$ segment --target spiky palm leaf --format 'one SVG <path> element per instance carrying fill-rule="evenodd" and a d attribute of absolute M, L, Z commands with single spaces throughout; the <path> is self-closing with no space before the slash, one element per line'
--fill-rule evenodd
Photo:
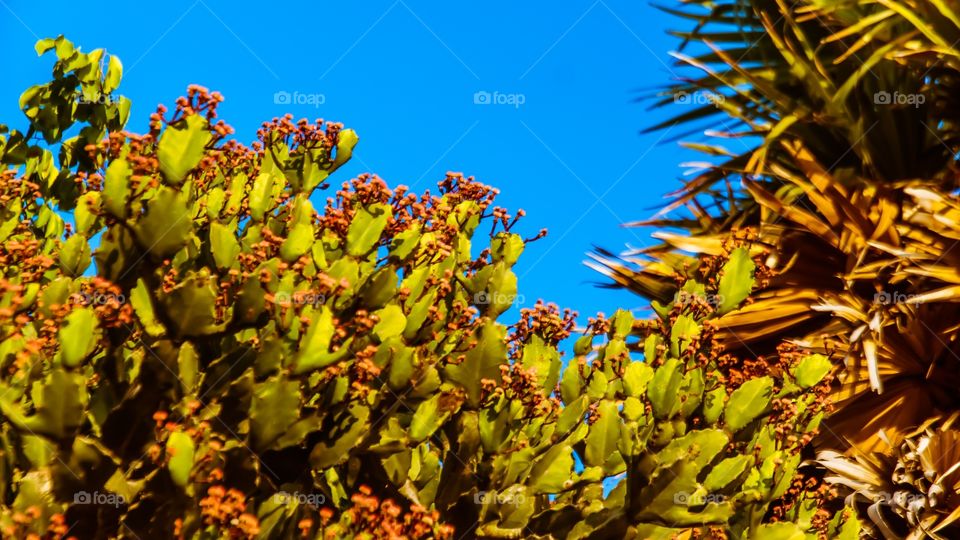
<path fill-rule="evenodd" d="M 594 264 L 617 284 L 660 302 L 675 294 L 671 270 L 693 262 L 681 252 L 718 254 L 731 233 L 746 228 L 756 239 L 754 252 L 769 252 L 768 263 L 776 271 L 749 306 L 720 318 L 721 336 L 728 346 L 768 355 L 784 337 L 832 355 L 844 365 L 834 398 L 840 407 L 827 427 L 843 442 L 864 451 L 884 446 L 876 431 L 884 427 L 894 439 L 932 412 L 959 409 L 957 339 L 960 335 L 960 250 L 952 251 L 960 236 L 955 157 L 960 140 L 957 85 L 960 80 L 960 53 L 950 45 L 960 39 L 959 1 L 907 1 L 804 0 L 789 6 L 782 0 L 687 1 L 713 7 L 697 19 L 697 30 L 681 36 L 701 45 L 701 55 L 677 55 L 682 63 L 702 69 L 706 74 L 671 85 L 669 93 L 709 90 L 726 98 L 675 118 L 674 123 L 724 119 L 741 135 L 760 137 L 760 142 L 740 154 L 697 146 L 728 158 L 687 183 L 667 210 L 685 206 L 689 215 L 679 219 L 662 218 L 642 224 L 681 229 L 685 233 L 660 233 L 661 245 L 615 257 L 601 251 Z M 877 103 L 877 92 L 921 94 L 927 101 L 920 106 L 902 107 Z"/>
<path fill-rule="evenodd" d="M 832 451 L 821 452 L 817 461 L 830 472 L 824 479 L 839 488 L 846 497 L 847 505 L 857 508 L 863 519 L 865 532 L 872 538 L 917 540 L 922 538 L 945 539 L 960 538 L 960 435 L 955 425 L 959 415 L 955 413 L 949 417 L 931 419 L 914 431 L 906 434 L 901 443 L 888 453 L 861 454 L 851 458 Z"/>

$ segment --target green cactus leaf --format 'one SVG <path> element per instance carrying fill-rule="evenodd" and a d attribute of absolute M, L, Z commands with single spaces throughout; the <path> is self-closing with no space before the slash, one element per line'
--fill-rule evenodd
<path fill-rule="evenodd" d="M 557 421 L 557 429 L 559 433 L 565 434 L 571 431 L 575 427 L 584 421 L 584 416 L 590 404 L 588 396 L 581 396 L 565 406 L 562 411 Z"/>
<path fill-rule="evenodd" d="M 584 356 L 590 353 L 593 349 L 593 341 L 594 337 L 591 333 L 580 337 L 574 342 L 574 354 L 577 356 Z"/>
<path fill-rule="evenodd" d="M 831 370 L 832 366 L 831 362 L 824 356 L 820 354 L 814 354 L 805 357 L 799 364 L 795 371 L 795 375 L 797 383 L 800 387 L 805 389 L 814 386 L 820 382 L 827 373 Z"/>
<path fill-rule="evenodd" d="M 514 265 L 518 260 L 525 247 L 523 240 L 519 235 L 515 234 L 500 232 L 491 241 L 491 254 L 494 262 L 498 262 L 503 261 L 508 267 Z"/>
<path fill-rule="evenodd" d="M 724 416 L 727 427 L 734 431 L 741 429 L 760 415 L 764 413 L 772 397 L 773 380 L 767 376 L 749 380 L 732 393 L 726 406 Z"/>
<path fill-rule="evenodd" d="M 188 173 L 198 165 L 203 155 L 205 147 L 210 141 L 212 136 L 208 129 L 208 124 L 202 115 L 192 114 L 167 127 L 158 140 L 157 155 L 162 175 L 168 184 L 176 186 L 181 184 Z"/>
<path fill-rule="evenodd" d="M 291 428 L 300 416 L 300 383 L 295 380 L 285 380 L 279 375 L 256 385 L 254 391 L 250 409 L 250 431 L 254 450 L 260 451 L 270 448 L 272 444 Z"/>
<path fill-rule="evenodd" d="M 680 403 L 678 397 L 679 389 L 683 381 L 683 364 L 676 358 L 671 358 L 655 370 L 655 374 L 648 385 L 647 394 L 653 408 L 653 412 L 658 419 L 669 418 L 679 410 Z"/>
<path fill-rule="evenodd" d="M 46 316 L 50 317 L 54 313 L 50 310 L 54 306 L 66 304 L 71 294 L 71 290 L 74 280 L 67 277 L 59 277 L 46 285 L 40 294 L 41 311 Z"/>
<path fill-rule="evenodd" d="M 197 390 L 201 376 L 199 362 L 199 357 L 192 343 L 186 341 L 180 348 L 178 355 L 178 376 L 186 394 L 192 394 Z"/>
<path fill-rule="evenodd" d="M 489 280 L 486 295 L 480 295 L 476 297 L 486 308 L 485 313 L 491 316 L 498 316 L 511 308 L 518 299 L 518 280 L 516 274 L 502 262 L 496 264 Z"/>
<path fill-rule="evenodd" d="M 267 172 L 261 172 L 254 181 L 252 188 L 249 193 L 248 206 L 252 220 L 258 222 L 262 221 L 266 213 L 274 203 L 273 194 L 276 180 L 273 175 Z"/>
<path fill-rule="evenodd" d="M 31 393 L 36 413 L 23 421 L 24 427 L 34 433 L 49 436 L 56 439 L 62 439 L 71 435 L 82 423 L 86 398 L 86 384 L 83 376 L 67 372 L 61 369 L 53 369 L 44 380 L 34 383 Z"/>
<path fill-rule="evenodd" d="M 396 295 L 397 291 L 397 285 L 399 278 L 395 268 L 387 266 L 377 271 L 366 283 L 363 287 L 360 293 L 364 305 L 367 309 L 374 310 L 382 308 L 388 304 Z M 409 328 L 409 320 L 406 327 Z"/>
<path fill-rule="evenodd" d="M 234 314 L 238 321 L 247 322 L 255 321 L 265 309 L 266 305 L 266 301 L 264 291 L 256 277 L 252 276 L 244 281 L 236 302 L 234 310 Z"/>
<path fill-rule="evenodd" d="M 560 384 L 561 396 L 565 404 L 569 404 L 577 399 L 581 393 L 583 382 L 578 362 L 576 360 L 569 362 L 563 373 Z"/>
<path fill-rule="evenodd" d="M 701 403 L 705 384 L 703 372 L 702 368 L 698 367 L 687 372 L 684 376 L 683 382 L 680 388 L 680 414 L 685 417 L 689 416 L 698 409 Z"/>
<path fill-rule="evenodd" d="M 616 403 L 609 400 L 602 400 L 599 405 L 597 411 L 597 419 L 590 429 L 586 439 L 586 447 L 584 457 L 585 464 L 589 466 L 602 466 L 617 448 L 617 444 L 620 437 L 620 421 Z"/>
<path fill-rule="evenodd" d="M 324 168 L 323 159 L 324 149 L 315 149 L 304 156 L 302 168 L 298 177 L 300 185 L 293 185 L 295 190 L 310 193 L 329 177 L 330 172 Z"/>
<path fill-rule="evenodd" d="M 159 258 L 166 258 L 175 253 L 185 245 L 192 231 L 192 221 L 187 208 L 186 195 L 171 188 L 161 186 L 147 204 L 147 212 L 138 222 L 135 228 L 137 239 L 150 253 Z"/>
<path fill-rule="evenodd" d="M 409 391 L 410 398 L 424 398 L 428 396 L 441 386 L 440 374 L 437 368 L 433 365 L 426 365 L 420 372 L 414 384 L 413 390 Z"/>
<path fill-rule="evenodd" d="M 571 447 L 566 444 L 555 444 L 535 462 L 529 476 L 530 480 L 529 487 L 534 494 L 558 493 L 570 483 L 573 475 L 574 461 Z"/>
<path fill-rule="evenodd" d="M 409 313 L 406 318 L 407 322 L 403 335 L 407 339 L 413 341 L 423 329 L 431 310 L 435 303 L 437 295 L 437 291 L 430 291 L 411 307 Z"/>
<path fill-rule="evenodd" d="M 511 435 L 508 425 L 510 411 L 508 410 L 505 398 L 502 397 L 493 404 L 488 406 L 481 410 L 478 416 L 478 429 L 480 436 L 481 442 L 485 451 L 492 453 L 498 452 L 506 440 Z"/>
<path fill-rule="evenodd" d="M 82 275 L 90 265 L 91 261 L 91 249 L 85 237 L 79 234 L 74 234 L 64 243 L 60 253 L 60 266 L 64 273 L 72 277 L 78 277 Z"/>
<path fill-rule="evenodd" d="M 93 351 L 97 344 L 97 335 L 98 321 L 94 310 L 88 306 L 71 312 L 65 319 L 66 325 L 60 328 L 58 335 L 61 346 L 61 358 L 64 366 L 73 368 L 81 364 Z"/>
<path fill-rule="evenodd" d="M 451 381 L 457 383 L 466 390 L 469 403 L 471 407 L 478 407 L 481 394 L 481 379 L 498 380 L 500 375 L 499 367 L 506 355 L 506 345 L 504 341 L 506 330 L 503 326 L 491 322 L 482 327 L 476 346 L 467 351 L 464 359 L 461 363 L 454 365 L 445 365 L 444 370 L 445 376 Z"/>
<path fill-rule="evenodd" d="M 640 397 L 646 390 L 649 382 L 653 379 L 654 373 L 654 369 L 644 362 L 633 361 L 628 364 L 624 371 L 623 380 L 624 391 L 630 396 L 635 397 Z"/>
<path fill-rule="evenodd" d="M 101 192 L 92 191 L 84 194 L 78 199 L 77 205 L 74 211 L 74 217 L 77 233 L 88 236 L 95 232 L 93 228 L 96 223 L 101 205 Z"/>
<path fill-rule="evenodd" d="M 710 463 L 716 456 L 730 441 L 729 436 L 721 430 L 713 429 L 692 431 L 671 441 L 665 448 L 658 453 L 658 458 L 661 463 L 671 465 L 679 459 L 687 459 L 701 469 Z"/>
<path fill-rule="evenodd" d="M 414 375 L 414 349 L 404 346 L 401 341 L 394 348 L 392 355 L 387 378 L 387 382 L 392 391 L 397 391 L 408 388 Z"/>
<path fill-rule="evenodd" d="M 356 133 L 353 129 L 344 129 L 339 132 L 337 136 L 336 153 L 331 169 L 334 170 L 338 168 L 348 161 L 352 157 L 352 152 L 359 139 Z"/>
<path fill-rule="evenodd" d="M 223 188 L 218 186 L 211 189 L 206 193 L 205 200 L 206 215 L 211 223 L 219 220 L 222 211 L 226 202 L 226 193 Z M 217 179 L 223 183 L 222 174 L 218 173 Z"/>
<path fill-rule="evenodd" d="M 803 529 L 794 523 L 786 522 L 778 522 L 780 523 L 766 524 L 760 526 L 749 538 L 759 540 L 805 540 L 807 537 Z"/>
<path fill-rule="evenodd" d="M 771 493 L 771 498 L 778 498 L 784 495 L 790 487 L 793 481 L 796 477 L 796 472 L 801 460 L 801 454 L 796 454 L 785 458 L 779 463 L 775 473 L 778 477 Z"/>
<path fill-rule="evenodd" d="M 414 443 L 418 443 L 426 439 L 438 429 L 444 419 L 439 409 L 439 404 L 442 394 L 437 393 L 427 400 L 418 405 L 413 415 L 409 430 L 409 436 Z"/>
<path fill-rule="evenodd" d="M 390 251 L 391 255 L 396 257 L 402 261 L 407 259 L 412 253 L 419 243 L 421 232 L 421 228 L 419 223 L 413 223 L 410 228 L 397 234 L 391 242 Z"/>
<path fill-rule="evenodd" d="M 163 334 L 165 330 L 163 325 L 158 322 L 154 308 L 152 299 L 143 279 L 138 279 L 137 284 L 131 291 L 130 296 L 130 302 L 136 314 L 147 333 L 152 336 L 159 336 Z"/>
<path fill-rule="evenodd" d="M 623 409 L 623 414 L 625 419 L 632 421 L 638 421 L 643 418 L 646 412 L 643 402 L 639 399 L 634 397 L 628 397 L 624 400 Z"/>
<path fill-rule="evenodd" d="M 241 251 L 241 247 L 231 228 L 214 221 L 210 223 L 210 248 L 214 261 L 218 268 L 223 269 L 229 268 L 235 264 Z"/>
<path fill-rule="evenodd" d="M 633 315 L 628 311 L 620 309 L 622 310 L 617 310 L 612 319 L 613 336 L 624 340 L 631 333 L 634 320 Z"/>
<path fill-rule="evenodd" d="M 533 335 L 523 348 L 521 363 L 534 374 L 545 394 L 553 390 L 558 381 L 561 364 L 559 352 L 554 348 L 547 345 L 539 335 Z"/>
<path fill-rule="evenodd" d="M 23 203 L 18 199 L 5 204 L 0 210 L 0 242 L 6 241 L 9 236 L 20 223 L 21 219 L 19 209 Z"/>
<path fill-rule="evenodd" d="M 230 179 L 229 190 L 229 195 L 225 203 L 223 211 L 227 216 L 234 217 L 238 215 L 240 211 L 242 203 L 244 197 L 250 189 L 249 184 L 249 178 L 246 174 L 239 172 Z"/>
<path fill-rule="evenodd" d="M 684 314 L 677 317 L 677 318 L 671 329 L 671 344 L 670 351 L 673 356 L 680 356 L 682 351 L 688 347 L 691 341 L 700 335 L 701 327 L 692 317 Z"/>
<path fill-rule="evenodd" d="M 752 289 L 754 282 L 755 263 L 750 257 L 748 249 L 742 247 L 734 250 L 730 255 L 728 260 L 724 265 L 721 271 L 718 290 L 719 302 L 717 313 L 722 315 L 738 307 L 747 297 Z"/>
<path fill-rule="evenodd" d="M 194 463 L 195 451 L 195 443 L 189 435 L 181 431 L 175 431 L 169 435 L 166 445 L 166 451 L 168 456 L 167 467 L 171 478 L 175 484 L 181 487 L 187 486 Z"/>
<path fill-rule="evenodd" d="M 118 88 L 122 77 L 123 69 L 120 59 L 116 55 L 111 55 L 109 59 L 108 66 L 103 86 L 103 94 L 109 94 Z"/>
<path fill-rule="evenodd" d="M 660 341 L 657 335 L 651 334 L 644 340 L 643 351 L 644 361 L 649 364 L 657 359 L 657 347 Z"/>
<path fill-rule="evenodd" d="M 104 208 L 112 215 L 119 218 L 125 218 L 127 214 L 126 205 L 129 195 L 130 188 L 129 184 L 132 171 L 126 159 L 126 153 L 124 150 L 118 158 L 113 160 L 106 169 L 102 194 Z"/>
<path fill-rule="evenodd" d="M 690 526 L 713 522 L 722 524 L 734 514 L 734 507 L 728 502 L 709 502 L 701 509 L 694 511 L 692 507 L 699 506 L 698 488 L 696 477 L 699 470 L 695 464 L 686 460 L 678 460 L 672 466 L 659 469 L 650 484 L 643 487 L 633 503 L 636 512 L 635 519 L 639 521 L 666 522 L 676 526 Z"/>
<path fill-rule="evenodd" d="M 390 206 L 380 203 L 367 206 L 359 206 L 350 225 L 347 236 L 347 250 L 350 255 L 357 256 L 365 256 L 379 241 L 382 233 L 389 219 L 392 215 L 392 210 Z"/>
<path fill-rule="evenodd" d="M 379 319 L 373 330 L 374 334 L 381 342 L 391 337 L 398 336 L 404 331 L 407 321 L 400 306 L 394 305 L 389 305 L 375 313 Z"/>
<path fill-rule="evenodd" d="M 594 371 L 586 389 L 587 396 L 594 402 L 605 396 L 610 386 L 609 381 L 605 374 L 601 371 Z"/>
<path fill-rule="evenodd" d="M 287 262 L 293 262 L 311 250 L 314 239 L 314 231 L 313 226 L 309 223 L 298 223 L 290 230 L 289 234 L 280 247 L 280 255 L 283 260 Z"/>
<path fill-rule="evenodd" d="M 714 424 L 721 416 L 726 404 L 727 396 L 725 387 L 718 387 L 705 394 L 702 403 L 702 408 L 704 419 L 708 424 Z"/>
<path fill-rule="evenodd" d="M 325 306 L 319 306 L 313 317 L 308 331 L 302 341 L 294 363 L 296 373 L 302 373 L 323 368 L 339 360 L 348 349 L 345 344 L 334 354 L 329 351 L 331 340 L 335 331 L 332 311 Z"/>
<path fill-rule="evenodd" d="M 326 439 L 315 445 L 311 452 L 309 459 L 312 466 L 318 469 L 324 469 L 346 461 L 350 456 L 349 451 L 356 443 L 369 429 L 369 408 L 361 405 L 353 405 L 348 411 L 344 411 L 337 415 L 330 415 L 319 432 L 325 434 Z"/>
<path fill-rule="evenodd" d="M 190 274 L 176 287 L 169 293 L 163 297 L 161 301 L 170 320 L 176 325 L 177 333 L 181 336 L 198 336 L 211 334 L 217 331 L 215 308 L 216 302 L 216 292 L 211 284 L 204 278 L 196 274 Z"/>
<path fill-rule="evenodd" d="M 746 455 L 739 455 L 722 460 L 712 468 L 703 483 L 704 488 L 709 492 L 717 492 L 723 489 L 728 485 L 741 476 L 747 468 L 753 461 L 753 457 Z"/>
<path fill-rule="evenodd" d="M 426 440 L 459 408 L 460 402 L 454 395 L 437 393 L 427 400 L 419 404 L 413 415 L 409 430 L 409 438 L 416 443 Z"/>
<path fill-rule="evenodd" d="M 838 512 L 833 520 L 835 529 L 831 537 L 835 540 L 858 540 L 861 536 L 861 523 L 854 514 L 846 519 L 838 526 L 836 524 L 843 516 L 843 512 Z"/>
<path fill-rule="evenodd" d="M 534 498 L 527 493 L 525 486 L 515 484 L 497 494 L 498 499 L 503 502 L 499 505 L 498 512 L 500 516 L 499 525 L 499 530 L 516 531 L 523 531 L 536 509 Z"/>

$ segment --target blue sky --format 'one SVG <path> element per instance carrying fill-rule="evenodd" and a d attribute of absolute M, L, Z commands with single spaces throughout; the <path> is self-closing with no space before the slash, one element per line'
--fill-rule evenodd
<path fill-rule="evenodd" d="M 95 3 L 72 9 L 26 0 L 0 0 L 0 47 L 8 83 L 0 87 L 0 123 L 24 127 L 16 102 L 24 88 L 48 80 L 52 59 L 35 57 L 35 39 L 63 34 L 85 50 L 104 48 L 120 57 L 126 67 L 120 92 L 134 100 L 129 128 L 141 132 L 157 103 L 171 104 L 193 82 L 225 94 L 220 115 L 237 130 L 237 139 L 249 143 L 261 122 L 290 111 L 294 116 L 338 121 L 357 130 L 361 140 L 352 162 L 337 173 L 341 182 L 363 172 L 377 173 L 391 185 L 405 184 L 419 191 L 432 186 L 449 170 L 460 171 L 501 189 L 500 205 L 528 212 L 520 231 L 531 236 L 542 227 L 549 228 L 549 236 L 529 246 L 517 267 L 520 291 L 527 306 L 539 298 L 578 310 L 583 320 L 600 310 L 610 315 L 617 307 L 640 308 L 646 303 L 626 292 L 597 288 L 603 277 L 582 264 L 594 244 L 614 250 L 651 243 L 649 231 L 622 228 L 621 223 L 648 218 L 665 193 L 679 187 L 680 163 L 692 157 L 663 133 L 640 134 L 640 130 L 677 111 L 651 110 L 633 100 L 672 78 L 670 52 L 678 43 L 664 32 L 683 24 L 643 2 L 620 0 L 489 2 L 476 3 L 375 0 L 364 2 L 223 2 L 214 0 L 172 1 L 155 6 L 134 2 Z"/>

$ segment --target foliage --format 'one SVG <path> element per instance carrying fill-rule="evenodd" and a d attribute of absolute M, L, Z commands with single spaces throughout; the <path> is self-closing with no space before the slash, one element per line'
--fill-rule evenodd
<path fill-rule="evenodd" d="M 960 480 L 958 474 L 960 459 L 960 433 L 953 427 L 959 414 L 955 413 L 948 417 L 931 418 L 916 430 L 907 434 L 892 453 L 876 453 L 847 457 L 828 451 L 822 453 L 818 461 L 833 474 L 828 481 L 841 487 L 850 505 L 859 508 L 860 513 L 869 517 L 866 526 L 872 536 L 887 538 L 955 538 L 960 532 L 960 512 L 957 498 L 960 493 Z"/>
<path fill-rule="evenodd" d="M 716 254 L 731 237 L 749 241 L 751 253 L 772 268 L 747 307 L 720 317 L 718 337 L 727 350 L 772 355 L 785 339 L 831 359 L 837 376 L 831 398 L 836 412 L 827 419 L 818 446 L 833 463 L 839 450 L 851 459 L 883 464 L 873 472 L 883 479 L 898 477 L 901 450 L 922 427 L 960 409 L 956 388 L 960 281 L 956 276 L 957 208 L 957 91 L 960 26 L 955 3 L 942 1 L 884 0 L 878 2 L 805 0 L 798 2 L 729 0 L 717 2 L 688 2 L 674 13 L 692 22 L 693 31 L 679 32 L 688 53 L 676 55 L 681 65 L 700 72 L 669 85 L 661 105 L 679 93 L 708 92 L 710 103 L 684 112 L 657 128 L 698 125 L 703 119 L 729 127 L 708 134 L 717 138 L 687 146 L 718 159 L 677 192 L 674 201 L 650 225 L 673 229 L 655 234 L 663 244 L 619 257 L 601 251 L 596 266 L 619 284 L 647 297 L 663 300 L 677 291 L 672 272 L 698 263 L 690 254 Z M 952 497 L 914 501 L 907 526 L 872 526 L 866 536 L 896 538 L 889 530 L 935 535 L 932 524 L 960 509 Z M 865 523 L 888 510 L 858 505 Z M 956 462 L 945 448 L 934 446 L 932 461 Z M 732 149 L 712 144 L 718 138 L 737 139 Z M 683 217 L 665 217 L 682 206 Z M 955 432 L 948 422 L 943 429 L 952 437 Z"/>
<path fill-rule="evenodd" d="M 765 267 L 742 246 L 706 260 L 682 287 L 690 296 L 659 306 L 661 317 L 637 323 L 626 311 L 592 320 L 564 370 L 559 345 L 574 329 L 574 314 L 538 302 L 510 328 L 497 321 L 517 296 L 514 266 L 528 241 L 511 231 L 517 219 L 493 204 L 497 191 L 451 172 L 433 194 L 414 195 L 367 174 L 343 184 L 318 212 L 310 198 L 351 155 L 358 137 L 338 124 L 277 119 L 264 124 L 251 148 L 228 139 L 231 128 L 215 118 L 220 95 L 192 86 L 170 115 L 160 106 L 143 136 L 123 131 L 129 101 L 111 99 L 123 68 L 101 52 L 83 54 L 62 38 L 40 41 L 37 52 L 56 51 L 55 82 L 28 90 L 22 103 L 31 125 L 25 134 L 2 128 L 0 197 L 4 202 L 0 312 L 0 527 L 5 537 L 281 538 L 522 537 L 623 538 L 722 536 L 737 538 L 854 537 L 860 525 L 840 512 L 831 518 L 796 472 L 824 413 L 829 367 L 823 357 L 783 350 L 775 362 L 720 354 L 715 336 L 718 316 L 740 305 Z M 699 298 L 722 298 L 717 307 Z"/>

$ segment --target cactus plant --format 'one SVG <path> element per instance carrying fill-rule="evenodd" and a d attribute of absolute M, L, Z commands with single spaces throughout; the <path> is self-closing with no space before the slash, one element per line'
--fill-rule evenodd
<path fill-rule="evenodd" d="M 813 520 L 821 502 L 796 489 L 801 452 L 823 416 L 826 359 L 783 352 L 777 365 L 724 357 L 712 339 L 712 317 L 740 305 L 752 288 L 756 264 L 742 248 L 702 262 L 702 280 L 688 279 L 682 288 L 694 299 L 710 294 L 726 299 L 717 304 L 681 301 L 658 307 L 661 317 L 637 322 L 628 312 L 593 319 L 573 346 L 574 358 L 564 363 L 561 343 L 575 331 L 575 314 L 541 302 L 520 310 L 520 321 L 508 326 L 499 321 L 518 295 L 513 267 L 530 241 L 513 232 L 518 216 L 494 205 L 496 190 L 451 172 L 435 191 L 417 195 L 367 174 L 340 185 L 318 209 L 316 196 L 351 155 L 358 136 L 339 124 L 280 118 L 264 124 L 250 148 L 228 138 L 232 129 L 216 116 L 221 95 L 193 85 L 170 113 L 159 106 L 145 135 L 123 131 L 129 100 L 99 99 L 117 90 L 122 64 L 100 51 L 85 54 L 61 37 L 39 42 L 37 52 L 55 51 L 54 82 L 27 90 L 20 104 L 31 124 L 26 134 L 2 128 L 0 162 L 2 295 L 0 299 L 0 529 L 5 537 L 350 538 L 490 537 L 649 538 L 713 534 L 737 538 L 791 538 L 810 534 L 849 535 L 858 523 L 839 514 L 832 520 Z"/>

